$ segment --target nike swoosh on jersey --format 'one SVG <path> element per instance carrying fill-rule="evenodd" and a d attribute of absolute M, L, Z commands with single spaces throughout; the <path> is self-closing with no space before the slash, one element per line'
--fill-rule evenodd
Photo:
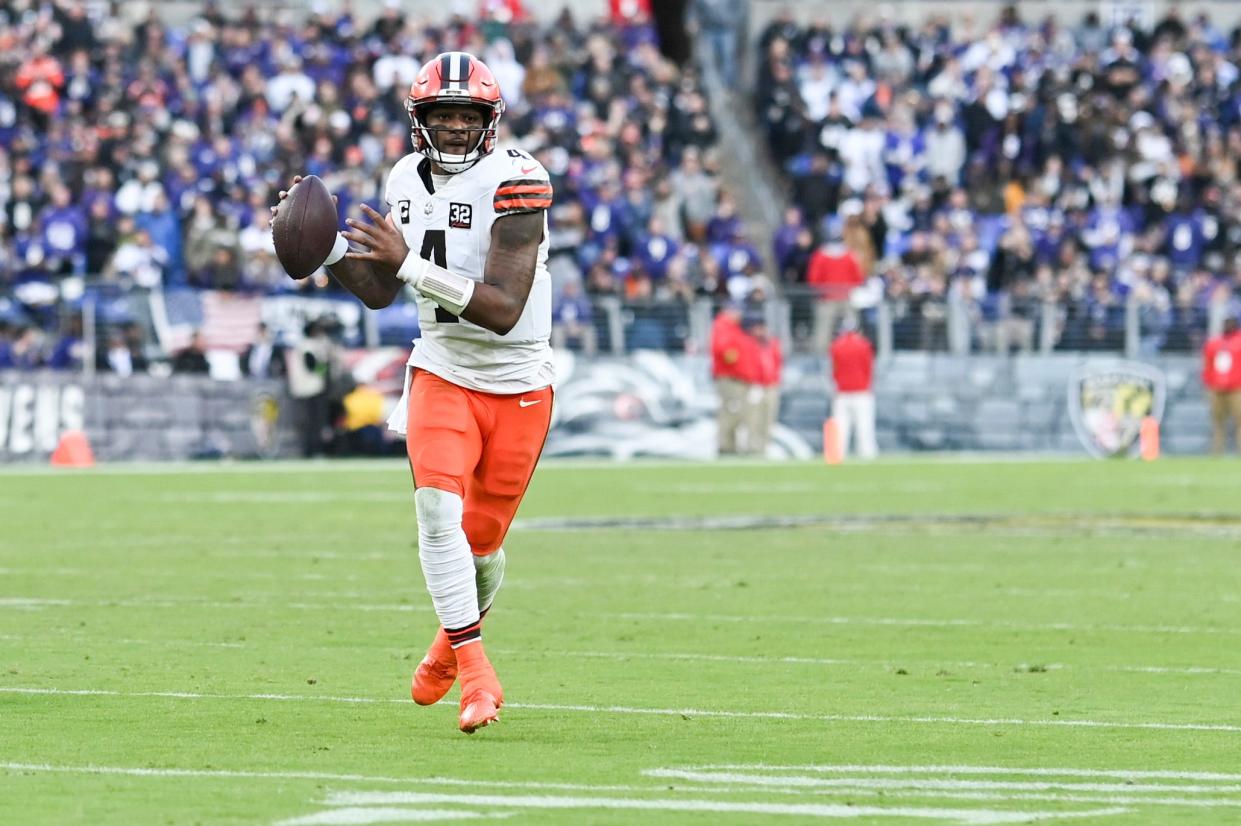
<path fill-rule="evenodd" d="M 539 403 L 543 400 L 539 399 L 533 400 L 528 401 L 522 398 L 519 402 L 519 407 L 525 408 Z"/>
<path fill-rule="evenodd" d="M 520 171 L 523 174 L 529 174 L 537 169 L 537 165 L 533 165 L 529 167 L 522 167 Z"/>

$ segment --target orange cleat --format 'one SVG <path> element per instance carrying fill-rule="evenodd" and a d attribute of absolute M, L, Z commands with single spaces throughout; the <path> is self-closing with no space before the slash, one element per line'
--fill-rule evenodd
<path fill-rule="evenodd" d="M 486 656 L 480 641 L 467 644 L 456 650 L 462 686 L 460 706 L 459 729 L 468 734 L 499 720 L 498 712 L 503 703 L 503 692 L 494 670 Z"/>
<path fill-rule="evenodd" d="M 458 669 L 456 653 L 450 644 L 445 630 L 441 627 L 438 631 L 428 651 L 414 672 L 411 689 L 412 698 L 419 705 L 432 705 L 440 701 L 448 692 L 456 680 Z"/>

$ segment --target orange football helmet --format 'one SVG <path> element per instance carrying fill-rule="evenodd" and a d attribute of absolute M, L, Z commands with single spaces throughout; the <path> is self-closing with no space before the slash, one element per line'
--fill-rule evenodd
<path fill-rule="evenodd" d="M 435 162 L 447 172 L 456 173 L 469 169 L 495 148 L 497 126 L 505 107 L 497 80 L 489 68 L 478 58 L 464 52 L 446 52 L 438 55 L 420 68 L 404 105 L 411 121 L 411 137 L 414 150 Z M 484 127 L 466 131 L 479 133 L 476 140 L 472 134 L 468 145 L 472 147 L 466 154 L 453 154 L 441 152 L 433 139 L 436 132 L 445 130 L 427 127 L 424 121 L 425 107 L 436 104 L 449 104 L 473 106 L 481 109 L 484 115 Z"/>

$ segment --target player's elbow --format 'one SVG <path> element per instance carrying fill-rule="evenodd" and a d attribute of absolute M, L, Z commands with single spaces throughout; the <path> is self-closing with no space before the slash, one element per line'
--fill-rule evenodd
<path fill-rule="evenodd" d="M 400 291 L 399 287 L 395 289 L 372 289 L 359 296 L 363 303 L 368 309 L 377 310 L 385 308 L 391 305 Z"/>
<path fill-rule="evenodd" d="M 521 316 L 523 307 L 519 305 L 511 306 L 505 304 L 489 316 L 481 326 L 501 336 L 506 335 L 516 326 Z"/>
<path fill-rule="evenodd" d="M 485 326 L 491 331 L 502 336 L 507 335 L 516 325 L 517 317 L 509 321 L 495 321 Z"/>

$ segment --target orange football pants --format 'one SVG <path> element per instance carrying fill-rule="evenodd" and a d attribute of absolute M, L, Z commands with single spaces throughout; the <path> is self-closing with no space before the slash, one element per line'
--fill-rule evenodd
<path fill-rule="evenodd" d="M 410 387 L 407 433 L 407 450 L 415 487 L 430 487 L 458 494 L 464 501 L 463 528 L 474 555 L 487 555 L 499 549 L 531 479 L 549 431 L 554 394 L 551 387 L 516 395 L 489 394 L 458 386 L 424 370 L 415 370 Z"/>

